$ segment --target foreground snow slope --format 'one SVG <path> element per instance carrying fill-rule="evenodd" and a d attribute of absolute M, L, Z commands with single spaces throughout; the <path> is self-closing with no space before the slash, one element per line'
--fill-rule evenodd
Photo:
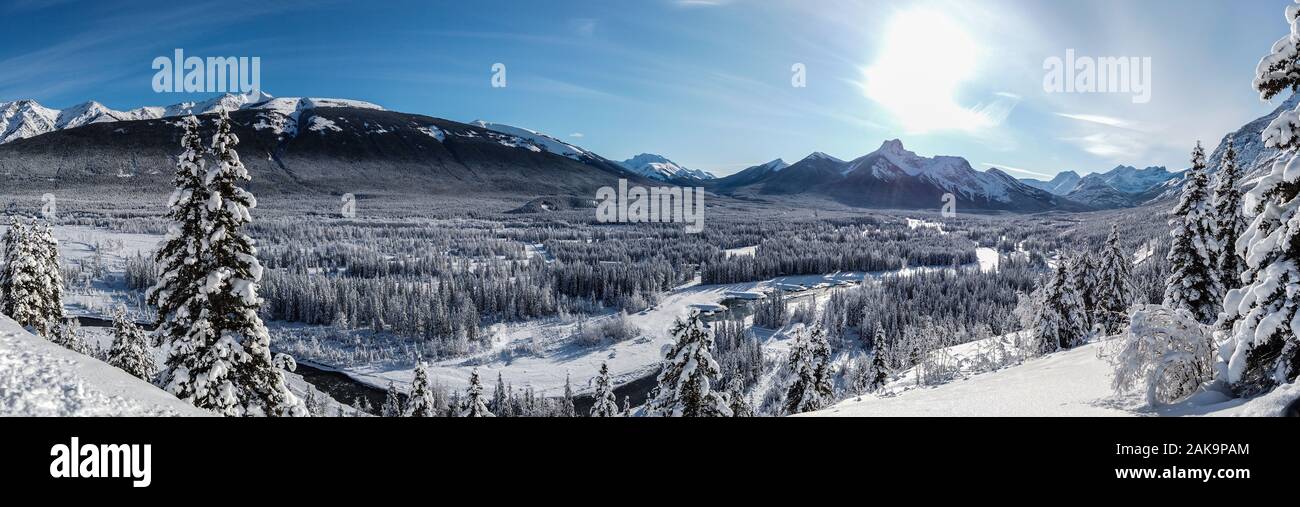
<path fill-rule="evenodd" d="M 1284 406 L 1300 395 L 1296 383 L 1281 387 L 1268 394 L 1250 400 L 1234 399 L 1213 390 L 1203 391 L 1179 403 L 1154 409 L 1145 405 L 1137 394 L 1118 396 L 1111 389 L 1111 365 L 1097 353 L 1116 342 L 1098 342 L 1031 360 L 1023 364 L 988 373 L 979 374 L 935 387 L 915 388 L 882 398 L 869 395 L 844 401 L 827 409 L 800 416 L 899 417 L 956 416 L 1015 417 L 1095 416 L 1281 416 Z"/>
<path fill-rule="evenodd" d="M 0 416 L 204 416 L 209 414 L 157 388 L 99 360 L 71 351 L 29 333 L 5 316 L 0 316 Z"/>

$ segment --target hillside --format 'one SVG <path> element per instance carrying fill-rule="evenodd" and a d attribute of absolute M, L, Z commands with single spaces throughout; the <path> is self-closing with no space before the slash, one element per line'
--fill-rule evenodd
<path fill-rule="evenodd" d="M 1022 417 L 1169 416 L 1280 416 L 1288 403 L 1300 395 L 1300 386 L 1294 383 L 1280 388 L 1269 394 L 1251 400 L 1235 399 L 1209 389 L 1179 403 L 1154 409 L 1145 406 L 1138 395 L 1117 396 L 1111 389 L 1111 365 L 1099 355 L 1115 342 L 1098 342 L 1027 361 L 1019 365 L 988 373 L 979 374 L 938 386 L 896 390 L 886 389 L 889 395 L 882 397 L 870 395 L 849 399 L 829 408 L 800 416 L 903 417 Z"/>
<path fill-rule="evenodd" d="M 211 415 L 153 386 L 101 361 L 73 352 L 23 330 L 11 319 L 0 314 L 0 415 L 7 416 L 206 416 Z"/>
<path fill-rule="evenodd" d="M 287 194 L 425 195 L 503 194 L 529 198 L 544 195 L 591 195 L 596 188 L 615 183 L 619 177 L 645 181 L 615 163 L 584 151 L 577 153 L 561 152 L 544 136 L 503 133 L 501 125 L 479 126 L 419 115 L 388 111 L 341 100 L 272 99 L 230 112 L 240 143 L 238 150 L 253 179 L 249 189 L 260 195 Z M 0 143 L 0 185 L 13 190 L 41 192 L 106 188 L 154 192 L 169 192 L 174 158 L 179 151 L 180 127 L 176 116 L 137 120 L 99 121 Z M 206 114 L 202 137 L 211 137 L 212 114 Z"/>

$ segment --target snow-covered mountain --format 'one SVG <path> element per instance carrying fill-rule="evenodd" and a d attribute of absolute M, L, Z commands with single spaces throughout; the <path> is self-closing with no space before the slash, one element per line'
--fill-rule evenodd
<path fill-rule="evenodd" d="M 1243 169 L 1243 186 L 1250 188 L 1271 170 L 1271 166 L 1281 152 L 1275 148 L 1265 147 L 1262 137 L 1263 132 L 1273 120 L 1285 112 L 1293 110 L 1300 106 L 1300 94 L 1293 94 L 1271 112 L 1244 125 L 1238 129 L 1224 136 L 1207 158 L 1207 171 L 1211 174 L 1215 173 L 1221 168 L 1224 155 L 1230 143 L 1236 151 L 1238 163 Z M 1181 177 L 1184 173 L 1177 173 L 1178 177 L 1148 191 L 1150 202 L 1173 200 L 1180 195 L 1183 181 Z"/>
<path fill-rule="evenodd" d="M 265 93 L 255 92 L 248 94 L 224 94 L 205 101 L 179 103 L 168 106 L 148 106 L 126 111 L 113 110 L 95 101 L 90 101 L 61 110 L 47 108 L 32 100 L 21 100 L 10 102 L 0 102 L 0 144 L 6 143 L 55 131 L 74 128 L 96 123 L 157 119 L 195 114 L 205 114 L 221 110 L 232 111 L 253 109 L 279 112 L 292 121 L 280 121 L 277 125 L 266 124 L 280 132 L 296 132 L 296 115 L 304 110 L 327 107 L 348 107 L 383 110 L 380 106 L 362 101 L 342 99 L 285 97 L 277 98 Z"/>
<path fill-rule="evenodd" d="M 949 156 L 924 157 L 907 150 L 900 140 L 887 140 L 874 152 L 847 162 L 822 153 L 815 153 L 787 167 L 775 162 L 752 168 L 716 181 L 712 186 L 718 192 L 738 195 L 751 194 L 781 195 L 798 194 L 820 194 L 854 206 L 893 208 L 940 208 L 944 194 L 954 194 L 959 208 L 988 210 L 1039 211 L 1054 209 L 1083 209 L 1079 204 L 1025 184 L 996 168 L 981 172 L 974 169 L 964 158 Z"/>
<path fill-rule="evenodd" d="M 62 188 L 102 189 L 126 185 L 125 191 L 157 191 L 168 187 L 181 131 L 178 115 L 229 109 L 242 160 L 263 190 L 291 193 L 341 193 L 451 194 L 460 196 L 482 193 L 528 200 L 541 196 L 590 196 L 597 189 L 625 178 L 644 184 L 649 180 L 589 151 L 532 130 L 485 122 L 473 125 L 421 115 L 389 111 L 368 102 L 340 99 L 223 95 L 208 100 L 126 112 L 114 111 L 92 104 L 59 112 L 28 102 L 5 105 L 5 129 L 13 139 L 0 145 L 0 189 L 35 189 L 55 183 Z M 202 127 L 209 132 L 214 122 L 209 114 Z"/>
<path fill-rule="evenodd" d="M 642 153 L 620 163 L 625 168 L 640 175 L 663 181 L 700 181 L 714 179 L 714 175 L 706 171 L 686 168 L 661 155 Z"/>
<path fill-rule="evenodd" d="M 1096 209 L 1108 209 L 1138 206 L 1150 200 L 1172 181 L 1181 179 L 1181 173 L 1168 171 L 1165 167 L 1148 167 L 1144 169 L 1121 165 L 1103 173 L 1094 173 L 1081 177 L 1073 171 L 1067 171 L 1060 173 L 1050 181 L 1023 178 L 1019 180 L 1027 185 L 1033 186 L 1070 199 Z"/>
<path fill-rule="evenodd" d="M 477 120 L 470 124 L 508 136 L 518 141 L 516 147 L 537 151 L 543 151 L 580 161 L 600 158 L 598 155 L 540 132 L 529 129 L 504 124 L 488 122 L 483 120 Z M 509 145 L 509 141 L 502 141 L 503 144 Z"/>
<path fill-rule="evenodd" d="M 1031 178 L 1022 178 L 1018 180 L 1030 186 L 1044 190 L 1056 195 L 1066 195 L 1077 186 L 1081 178 L 1075 171 L 1064 171 L 1059 173 L 1050 181 L 1046 182 Z"/>
<path fill-rule="evenodd" d="M 1141 194 L 1167 181 L 1181 177 L 1180 173 L 1168 171 L 1165 167 L 1148 167 L 1144 169 L 1138 169 L 1134 167 L 1121 165 L 1107 172 L 1094 175 L 1099 177 L 1102 181 L 1121 192 L 1132 194 Z"/>
<path fill-rule="evenodd" d="M 1066 194 L 1066 198 L 1100 209 L 1109 209 L 1133 207 L 1140 203 L 1139 194 L 1125 192 L 1110 184 L 1103 176 L 1096 174 L 1090 174 L 1080 180 L 1078 184 Z"/>
<path fill-rule="evenodd" d="M 1244 180 L 1248 182 L 1266 174 L 1272 163 L 1281 152 L 1277 149 L 1264 146 L 1262 135 L 1265 128 L 1275 119 L 1284 112 L 1295 109 L 1300 103 L 1300 94 L 1294 94 L 1269 114 L 1252 121 L 1224 137 L 1207 158 L 1207 168 L 1210 173 L 1218 172 L 1230 140 L 1237 153 L 1238 164 L 1243 168 Z"/>

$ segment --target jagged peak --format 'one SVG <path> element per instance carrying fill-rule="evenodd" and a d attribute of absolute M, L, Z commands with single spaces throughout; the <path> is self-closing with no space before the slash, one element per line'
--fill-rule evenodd
<path fill-rule="evenodd" d="M 823 152 L 818 151 L 812 153 L 800 161 L 801 162 L 807 161 L 826 160 L 834 162 L 844 162 L 837 158 Z"/>
<path fill-rule="evenodd" d="M 900 139 L 891 139 L 883 142 L 877 152 L 884 153 L 907 154 L 914 154 L 908 150 L 907 151 Z"/>

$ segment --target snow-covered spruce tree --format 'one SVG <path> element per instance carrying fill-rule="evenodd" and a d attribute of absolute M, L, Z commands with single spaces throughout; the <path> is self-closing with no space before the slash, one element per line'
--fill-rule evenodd
<path fill-rule="evenodd" d="M 1112 229 L 1101 254 L 1096 281 L 1095 291 L 1096 297 L 1094 320 L 1105 335 L 1115 335 L 1124 331 L 1128 324 L 1129 308 L 1133 302 L 1133 291 L 1131 279 L 1131 266 L 1128 256 L 1120 249 L 1117 225 L 1113 224 Z"/>
<path fill-rule="evenodd" d="M 207 196 L 199 225 L 202 235 L 198 250 L 198 262 L 205 271 L 194 295 L 182 303 L 178 315 L 192 326 L 186 331 L 169 325 L 163 348 L 167 358 L 160 380 L 166 390 L 195 405 L 228 416 L 308 416 L 301 401 L 289 391 L 283 372 L 275 364 L 270 349 L 270 335 L 257 313 L 262 303 L 257 288 L 263 273 L 253 241 L 241 231 L 252 220 L 248 210 L 256 206 L 255 197 L 237 185 L 250 177 L 235 150 L 239 138 L 232 132 L 228 113 L 221 111 L 210 151 L 216 162 L 207 171 L 203 181 Z"/>
<path fill-rule="evenodd" d="M 1121 349 L 1111 360 L 1115 368 L 1112 386 L 1118 394 L 1126 392 L 1141 384 L 1145 389 L 1147 403 L 1152 406 L 1175 402 L 1193 393 L 1205 382 L 1211 379 L 1214 356 L 1214 343 L 1208 328 L 1195 320 L 1194 316 L 1186 309 L 1172 309 L 1158 305 L 1144 305 L 1135 308 L 1129 332 L 1124 336 Z"/>
<path fill-rule="evenodd" d="M 483 387 L 480 381 L 477 369 L 472 371 L 470 378 L 470 386 L 466 389 L 467 397 L 464 401 L 464 408 L 461 412 L 460 417 L 494 417 L 494 414 L 487 408 L 487 400 L 483 393 Z"/>
<path fill-rule="evenodd" d="M 559 413 L 560 417 L 577 417 L 576 410 L 574 406 L 573 393 L 570 381 L 570 376 L 566 371 L 566 379 L 564 389 L 564 397 L 560 400 Z"/>
<path fill-rule="evenodd" d="M 649 416 L 680 417 L 731 417 L 728 396 L 712 389 L 712 384 L 719 381 L 721 370 L 711 354 L 713 338 L 702 323 L 698 313 L 693 313 L 684 321 L 678 319 L 671 331 L 676 341 L 669 350 L 657 378 L 657 384 L 650 394 L 646 412 Z"/>
<path fill-rule="evenodd" d="M 1216 258 L 1217 244 L 1212 236 L 1215 226 L 1208 189 L 1204 151 L 1198 141 L 1192 156 L 1192 167 L 1188 170 L 1180 202 L 1172 212 L 1170 220 L 1172 243 L 1167 259 L 1170 263 L 1171 274 L 1167 279 L 1163 305 L 1173 308 L 1188 309 L 1201 323 L 1212 323 L 1218 315 L 1223 292 L 1220 286 Z"/>
<path fill-rule="evenodd" d="M 506 384 L 504 383 L 502 374 L 498 371 L 498 379 L 494 390 L 492 402 L 489 408 L 495 413 L 504 416 L 509 416 L 508 407 L 509 409 L 509 403 Z"/>
<path fill-rule="evenodd" d="M 1037 354 L 1045 354 L 1074 347 L 1083 343 L 1088 333 L 1081 315 L 1081 305 L 1067 268 L 1068 260 L 1062 257 L 1058 261 L 1052 277 L 1042 289 L 1041 303 L 1032 331 Z"/>
<path fill-rule="evenodd" d="M 438 413 L 428 377 L 426 365 L 421 361 L 416 367 L 409 397 L 405 409 L 406 417 L 436 417 Z"/>
<path fill-rule="evenodd" d="M 742 381 L 738 378 L 733 377 L 728 386 L 728 394 L 730 398 L 730 407 L 733 417 L 755 417 L 755 412 L 753 406 L 745 395 Z"/>
<path fill-rule="evenodd" d="M 53 338 L 53 332 L 59 321 L 48 319 L 47 304 L 44 300 L 50 293 L 46 285 L 50 280 L 45 275 L 44 249 L 39 238 L 40 232 L 37 224 L 33 223 L 21 230 L 15 237 L 16 242 L 9 255 L 7 282 L 9 292 L 3 312 L 20 325 L 31 329 L 38 335 L 49 339 Z"/>
<path fill-rule="evenodd" d="M 614 417 L 618 415 L 619 410 L 609 375 L 608 367 L 606 363 L 602 363 L 599 373 L 595 380 L 594 402 L 589 413 L 590 417 Z"/>
<path fill-rule="evenodd" d="M 148 346 L 148 337 L 143 331 L 127 318 L 125 311 L 119 308 L 114 314 L 113 333 L 114 337 L 108 356 L 108 363 L 136 377 L 146 381 L 152 381 L 158 369 L 153 355 Z"/>
<path fill-rule="evenodd" d="M 63 299 L 64 281 L 59 261 L 58 241 L 55 237 L 50 223 L 45 223 L 37 227 L 32 228 L 31 232 L 40 261 L 41 285 L 40 313 L 47 323 L 56 323 L 62 321 L 65 316 L 63 305 Z"/>
<path fill-rule="evenodd" d="M 95 351 L 91 347 L 84 339 L 81 332 L 81 327 L 78 320 L 74 317 L 71 317 L 62 319 L 55 324 L 51 332 L 50 341 L 72 351 L 89 356 L 96 356 Z"/>
<path fill-rule="evenodd" d="M 218 366 L 224 371 L 227 361 L 221 360 L 219 366 L 212 350 L 216 340 L 208 325 L 199 326 L 198 319 L 205 316 L 207 301 L 201 290 L 205 284 L 208 272 L 206 207 L 210 192 L 204 184 L 206 161 L 201 157 L 204 150 L 198 131 L 199 121 L 190 115 L 182 120 L 185 129 L 181 143 L 184 151 L 178 158 L 173 181 L 175 188 L 168 201 L 168 210 L 165 217 L 173 222 L 154 257 L 160 272 L 157 283 L 146 292 L 146 301 L 157 309 L 154 343 L 164 346 L 164 366 L 159 379 L 161 385 L 175 394 L 189 396 L 195 405 L 203 407 L 228 407 L 236 401 L 220 396 L 212 378 L 204 373 Z M 204 385 L 196 386 L 198 375 L 203 375 Z"/>
<path fill-rule="evenodd" d="M 1226 291 L 1239 288 L 1241 284 L 1240 275 L 1245 269 L 1245 262 L 1243 257 L 1237 253 L 1235 246 L 1248 225 L 1244 217 L 1243 204 L 1243 196 L 1240 186 L 1242 171 L 1237 160 L 1232 137 L 1227 138 L 1227 148 L 1224 154 L 1220 170 L 1217 172 L 1213 203 L 1215 214 L 1215 239 L 1219 248 L 1216 267 L 1222 289 Z"/>
<path fill-rule="evenodd" d="M 3 239 L 3 247 L 0 251 L 0 313 L 11 314 L 13 300 L 11 296 L 12 289 L 11 274 L 11 267 L 17 260 L 17 252 L 19 245 L 26 233 L 26 228 L 17 217 L 12 217 Z"/>
<path fill-rule="evenodd" d="M 1300 297 L 1300 242 L 1295 239 L 1300 232 L 1300 199 L 1300 109 L 1283 112 L 1265 128 L 1262 135 L 1265 146 L 1282 151 L 1269 173 L 1244 197 L 1243 206 L 1250 224 L 1236 244 L 1235 251 L 1245 259 L 1245 272 L 1241 277 L 1243 287 L 1229 292 L 1224 301 L 1223 325 L 1232 325 L 1220 343 L 1217 374 L 1240 395 L 1254 395 L 1295 380 L 1300 372 L 1300 320 L 1296 311 Z M 1260 60 L 1253 85 L 1265 101 L 1285 91 L 1300 88 L 1300 5 L 1289 5 L 1284 14 L 1292 29 L 1274 44 L 1270 54 Z"/>
<path fill-rule="evenodd" d="M 381 417 L 402 417 L 405 413 L 403 409 L 400 395 L 394 383 L 390 381 L 387 387 L 384 403 L 381 405 L 379 413 Z"/>
<path fill-rule="evenodd" d="M 886 352 L 885 348 L 887 345 L 886 337 L 883 328 L 878 327 L 873 340 L 873 348 L 867 384 L 867 388 L 868 392 L 874 392 L 878 390 L 887 383 L 889 374 L 889 367 L 886 360 Z"/>
<path fill-rule="evenodd" d="M 1096 278 L 1096 267 L 1087 252 L 1080 252 L 1074 256 L 1069 267 L 1070 273 L 1076 292 L 1079 296 L 1081 315 L 1085 329 L 1091 331 L 1095 323 L 1093 318 L 1096 310 L 1095 292 Z"/>
<path fill-rule="evenodd" d="M 758 307 L 755 311 L 754 316 L 754 326 L 775 330 L 785 326 L 789 319 L 789 313 L 786 300 L 785 291 L 779 290 L 769 295 L 765 300 L 758 303 Z"/>
<path fill-rule="evenodd" d="M 821 328 L 815 326 L 810 333 L 805 329 L 798 330 L 795 342 L 789 357 L 789 365 L 794 374 L 786 394 L 785 411 L 790 414 L 804 413 L 825 408 L 832 401 L 833 389 L 830 376 L 830 348 Z"/>
<path fill-rule="evenodd" d="M 199 293 L 208 273 L 206 253 L 207 228 L 204 218 L 209 192 L 204 183 L 207 171 L 203 155 L 204 150 L 198 130 L 199 122 L 193 115 L 182 119 L 184 127 L 181 144 L 184 151 L 178 158 L 173 180 L 175 188 L 168 200 L 166 218 L 173 222 L 154 256 L 160 274 L 154 286 L 147 291 L 147 302 L 158 310 L 154 343 L 185 342 L 203 303 Z"/>

